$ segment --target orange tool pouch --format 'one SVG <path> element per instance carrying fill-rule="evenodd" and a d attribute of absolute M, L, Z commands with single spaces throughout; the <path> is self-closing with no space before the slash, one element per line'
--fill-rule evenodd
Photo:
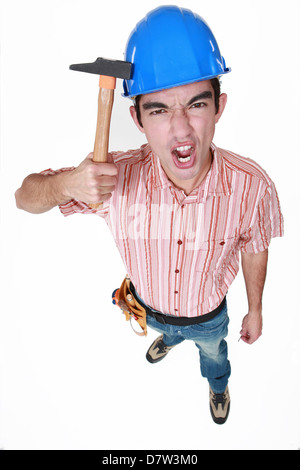
<path fill-rule="evenodd" d="M 127 321 L 130 320 L 131 325 L 135 333 L 140 336 L 146 336 L 147 334 L 146 311 L 139 303 L 132 294 L 130 287 L 130 279 L 127 275 L 121 284 L 120 288 L 115 290 L 112 295 L 113 301 L 114 304 L 118 305 L 125 315 Z M 133 319 L 137 321 L 143 332 L 136 331 L 133 327 L 132 321 Z"/>

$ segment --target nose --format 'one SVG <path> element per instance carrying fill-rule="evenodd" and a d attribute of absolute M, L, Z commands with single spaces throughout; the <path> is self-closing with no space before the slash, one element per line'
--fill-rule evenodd
<path fill-rule="evenodd" d="M 190 135 L 192 128 L 189 117 L 186 112 L 184 108 L 182 109 L 174 109 L 172 113 L 171 123 L 171 127 L 175 138 L 176 136 L 178 140 L 185 138 Z"/>

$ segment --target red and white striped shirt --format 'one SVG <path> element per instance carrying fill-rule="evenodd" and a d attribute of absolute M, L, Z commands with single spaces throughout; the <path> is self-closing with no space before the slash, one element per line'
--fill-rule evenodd
<path fill-rule="evenodd" d="M 65 216 L 75 213 L 95 213 L 103 217 L 111 230 L 127 271 L 138 293 L 145 303 L 163 313 L 177 316 L 194 317 L 208 313 L 220 304 L 237 274 L 239 267 L 239 251 L 258 253 L 268 248 L 271 238 L 283 235 L 283 220 L 275 186 L 264 170 L 256 162 L 218 148 L 212 143 L 213 160 L 210 170 L 200 186 L 188 196 L 170 182 L 148 144 L 135 151 L 111 153 L 119 170 L 117 186 L 110 200 L 104 203 L 100 210 L 91 209 L 84 203 L 73 200 L 59 207 Z M 43 174 L 55 174 L 50 169 Z"/>

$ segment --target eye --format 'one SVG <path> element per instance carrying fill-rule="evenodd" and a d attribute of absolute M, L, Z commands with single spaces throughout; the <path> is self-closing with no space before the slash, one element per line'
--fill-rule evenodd
<path fill-rule="evenodd" d="M 162 108 L 163 109 L 158 109 L 151 112 L 150 115 L 154 115 L 152 116 L 163 114 L 167 111 L 166 110 Z"/>
<path fill-rule="evenodd" d="M 191 109 L 197 109 L 202 108 L 207 106 L 207 103 L 203 102 L 196 102 L 198 103 L 194 103 L 191 107 Z"/>

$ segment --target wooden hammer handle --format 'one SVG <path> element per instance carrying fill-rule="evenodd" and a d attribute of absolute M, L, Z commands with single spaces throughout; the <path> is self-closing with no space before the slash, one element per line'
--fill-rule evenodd
<path fill-rule="evenodd" d="M 109 145 L 109 137 L 111 116 L 114 97 L 114 91 L 116 80 L 114 77 L 104 77 L 100 76 L 100 86 L 98 100 L 98 109 L 96 133 L 94 147 L 93 161 L 102 163 L 107 162 L 108 149 Z M 90 207 L 97 209 L 102 203 L 90 204 Z"/>
<path fill-rule="evenodd" d="M 94 152 L 93 161 L 98 162 L 107 162 L 107 158 L 109 142 L 109 138 L 110 124 L 112 109 L 114 98 L 114 90 L 110 89 L 100 88 L 99 92 L 98 103 L 98 109 L 97 124 L 95 140 L 94 147 Z"/>

